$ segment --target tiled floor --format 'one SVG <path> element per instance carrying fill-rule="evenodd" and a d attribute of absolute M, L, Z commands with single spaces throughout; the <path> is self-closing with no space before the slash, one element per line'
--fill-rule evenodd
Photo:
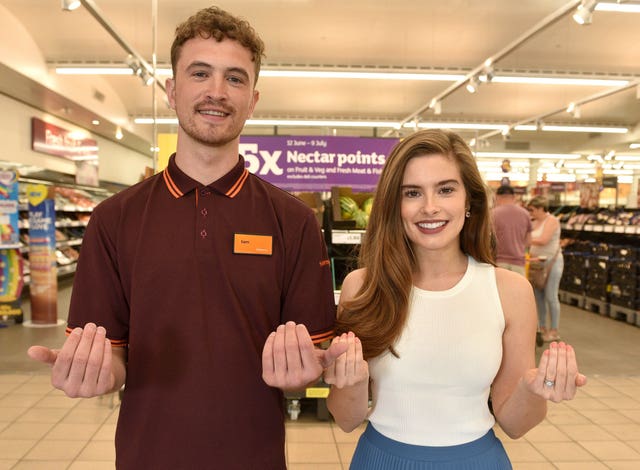
<path fill-rule="evenodd" d="M 551 469 L 584 470 L 599 469 L 640 470 L 640 328 L 563 304 L 561 331 L 564 337 L 576 347 L 582 371 L 588 375 L 589 383 L 573 401 L 560 404 L 550 404 L 546 420 L 521 439 L 513 441 L 496 428 L 517 470 Z M 114 460 L 113 440 L 118 410 L 118 398 L 114 396 L 82 400 L 69 399 L 50 386 L 47 368 L 29 361 L 24 352 L 30 344 L 60 345 L 64 335 L 64 327 L 33 329 L 15 325 L 0 330 L 0 469 L 74 469 L 112 469 Z M 346 470 L 361 430 L 346 434 L 331 422 L 318 420 L 312 402 L 304 402 L 299 420 L 287 422 L 287 457 L 289 470 Z M 62 285 L 59 311 L 65 311 L 69 287 Z M 28 302 L 24 309 L 28 319 Z"/>

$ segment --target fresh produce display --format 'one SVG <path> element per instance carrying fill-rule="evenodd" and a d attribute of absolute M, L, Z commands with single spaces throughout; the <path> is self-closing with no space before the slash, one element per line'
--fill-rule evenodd
<path fill-rule="evenodd" d="M 370 197 L 363 202 L 362 207 L 366 214 L 370 215 L 373 203 L 373 197 Z"/>
<path fill-rule="evenodd" d="M 340 205 L 342 217 L 344 219 L 353 219 L 354 213 L 359 210 L 359 207 L 355 200 L 350 197 L 346 196 L 340 196 Z"/>
<path fill-rule="evenodd" d="M 369 198 L 363 202 L 362 207 L 359 207 L 355 200 L 353 198 L 346 196 L 340 196 L 340 205 L 342 218 L 346 220 L 355 220 L 356 228 L 363 229 L 367 227 L 373 201 L 373 197 Z"/>

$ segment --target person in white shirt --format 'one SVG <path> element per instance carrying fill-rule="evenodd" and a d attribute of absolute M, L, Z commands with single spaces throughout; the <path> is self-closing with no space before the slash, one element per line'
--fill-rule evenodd
<path fill-rule="evenodd" d="M 492 247 L 492 229 L 487 190 L 468 146 L 457 134 L 441 130 L 423 130 L 403 139 L 390 153 L 380 178 L 367 231 L 360 253 L 360 267 L 343 280 L 335 342 L 348 344 L 348 350 L 325 370 L 324 380 L 332 385 L 327 404 L 337 424 L 348 433 L 369 419 L 352 459 L 351 470 L 490 469 L 511 469 L 507 454 L 492 429 L 496 421 L 509 437 L 519 438 L 545 418 L 548 400 L 558 402 L 574 398 L 577 387 L 586 384 L 586 377 L 579 373 L 574 349 L 566 343 L 552 343 L 535 366 L 536 309 L 532 288 L 524 276 L 495 266 Z"/>
<path fill-rule="evenodd" d="M 561 227 L 557 218 L 548 212 L 548 200 L 541 196 L 537 196 L 528 201 L 527 208 L 531 217 L 532 225 L 530 254 L 534 258 L 545 259 L 545 268 L 549 271 L 543 288 L 534 288 L 538 316 L 539 328 L 545 342 L 560 341 L 559 330 L 560 313 L 559 288 L 564 266 L 564 261 L 560 244 Z M 547 328 L 547 306 L 551 322 L 550 329 Z"/>

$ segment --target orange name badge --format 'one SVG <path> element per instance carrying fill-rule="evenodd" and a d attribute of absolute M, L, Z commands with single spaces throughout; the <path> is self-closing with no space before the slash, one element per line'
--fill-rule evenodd
<path fill-rule="evenodd" d="M 240 234 L 234 234 L 234 253 L 237 254 L 266 255 L 272 255 L 272 236 L 264 235 Z"/>

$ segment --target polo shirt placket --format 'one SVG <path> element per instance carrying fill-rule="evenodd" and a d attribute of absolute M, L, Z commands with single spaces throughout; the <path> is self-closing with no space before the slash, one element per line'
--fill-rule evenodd
<path fill-rule="evenodd" d="M 197 247 L 197 251 L 203 250 L 207 251 L 207 247 L 211 248 L 211 244 L 208 243 L 210 234 L 213 234 L 213 225 L 212 227 L 213 217 L 208 216 L 214 214 L 212 207 L 215 199 L 215 193 L 208 187 L 196 188 L 196 208 L 195 246 Z"/>

